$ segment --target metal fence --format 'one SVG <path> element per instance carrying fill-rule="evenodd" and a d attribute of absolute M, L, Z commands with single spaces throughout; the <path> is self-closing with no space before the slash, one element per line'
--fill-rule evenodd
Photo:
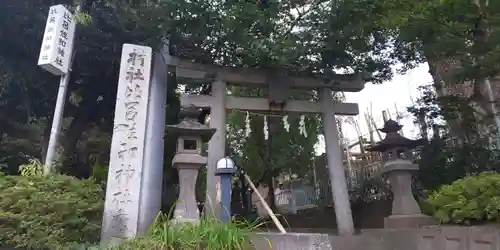
<path fill-rule="evenodd" d="M 313 187 L 304 185 L 292 188 L 279 190 L 275 194 L 275 202 L 278 209 L 283 213 L 295 213 L 299 210 L 314 207 L 318 205 L 318 195 L 317 190 Z"/>

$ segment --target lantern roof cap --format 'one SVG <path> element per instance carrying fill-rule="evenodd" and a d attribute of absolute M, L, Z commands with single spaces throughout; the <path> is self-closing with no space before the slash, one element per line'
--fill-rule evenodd
<path fill-rule="evenodd" d="M 384 127 L 378 130 L 384 133 L 386 133 L 386 137 L 382 140 L 378 142 L 373 146 L 367 149 L 368 151 L 377 152 L 384 152 L 392 149 L 399 148 L 412 149 L 423 144 L 424 140 L 422 139 L 415 140 L 409 139 L 397 133 L 404 127 L 397 122 L 393 120 L 389 119 L 384 123 Z"/>
<path fill-rule="evenodd" d="M 201 110 L 193 105 L 188 105 L 190 106 L 185 106 L 180 109 L 179 115 L 182 120 L 179 124 L 171 125 L 166 125 L 167 133 L 173 134 L 177 136 L 197 136 L 201 137 L 203 141 L 207 141 L 211 139 L 216 130 L 215 128 L 211 128 L 199 122 L 198 119 L 201 114 Z"/>

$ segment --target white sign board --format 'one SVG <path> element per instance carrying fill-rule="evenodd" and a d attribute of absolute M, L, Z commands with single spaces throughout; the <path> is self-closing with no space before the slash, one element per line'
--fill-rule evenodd
<path fill-rule="evenodd" d="M 128 44 L 124 44 L 122 51 L 115 112 L 113 133 L 110 154 L 110 158 L 102 232 L 102 243 L 109 243 L 136 236 L 138 227 L 142 173 L 144 164 L 147 120 L 147 113 L 150 90 L 150 82 L 152 51 L 150 47 Z"/>
<path fill-rule="evenodd" d="M 63 5 L 55 5 L 50 8 L 44 35 L 43 38 L 38 63 L 39 66 L 55 75 L 60 75 L 67 74 L 70 66 L 72 53 L 75 30 L 75 21 L 73 16 L 70 11 L 66 9 Z"/>

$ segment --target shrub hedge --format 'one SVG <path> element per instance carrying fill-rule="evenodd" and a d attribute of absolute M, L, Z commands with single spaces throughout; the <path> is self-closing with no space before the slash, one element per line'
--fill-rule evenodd
<path fill-rule="evenodd" d="M 489 222 L 496 222 L 500 221 L 500 174 L 491 172 L 487 172 L 473 176 L 469 176 L 458 180 L 449 185 L 444 185 L 430 195 L 426 202 L 433 216 L 438 219 L 441 223 L 462 224 L 475 224 Z"/>
<path fill-rule="evenodd" d="M 51 250 L 66 249 L 71 249 L 70 245 L 86 243 L 95 244 L 99 239 L 104 197 L 101 187 L 92 180 L 80 180 L 69 176 L 59 175 L 44 177 L 37 174 L 25 176 L 0 176 L 0 246 L 8 246 L 26 249 L 47 249 Z"/>

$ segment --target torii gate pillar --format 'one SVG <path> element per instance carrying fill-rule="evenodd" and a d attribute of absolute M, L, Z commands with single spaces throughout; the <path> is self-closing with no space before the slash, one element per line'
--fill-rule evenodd
<path fill-rule="evenodd" d="M 342 150 L 340 146 L 337 124 L 333 109 L 334 105 L 333 98 L 333 93 L 331 89 L 323 88 L 320 92 L 322 115 L 326 148 L 326 152 L 329 176 L 331 185 L 334 206 L 337 223 L 338 235 L 350 235 L 354 234 L 354 227 L 346 179 L 343 162 L 343 158 Z"/>
<path fill-rule="evenodd" d="M 217 187 L 221 177 L 215 175 L 217 162 L 225 156 L 226 136 L 226 106 L 227 84 L 223 81 L 214 81 L 212 84 L 212 97 L 214 101 L 212 102 L 211 109 L 209 126 L 216 129 L 216 132 L 208 143 L 208 160 L 207 169 L 206 192 L 207 194 L 205 202 L 205 213 L 207 212 L 211 215 L 216 215 L 217 219 L 219 216 L 219 207 L 217 199 Z"/>

